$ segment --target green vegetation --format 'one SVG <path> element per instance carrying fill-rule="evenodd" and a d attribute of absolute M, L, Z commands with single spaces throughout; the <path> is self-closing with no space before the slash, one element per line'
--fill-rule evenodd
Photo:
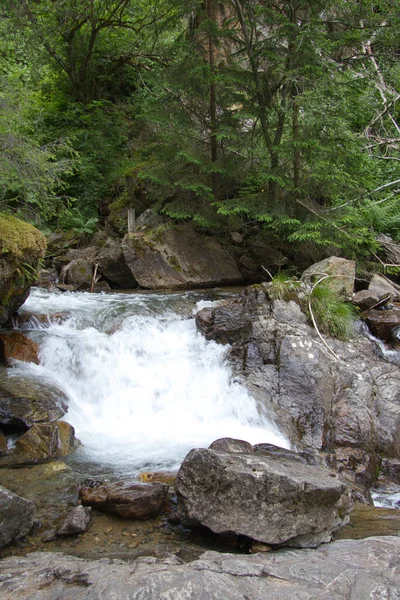
<path fill-rule="evenodd" d="M 15 258 L 22 258 L 27 249 L 36 255 L 40 255 L 44 252 L 46 244 L 44 236 L 29 224 L 21 221 L 9 215 L 0 215 L 0 254 L 10 254 Z M 26 265 L 28 271 L 30 265 Z"/>
<path fill-rule="evenodd" d="M 0 210 L 15 214 L 42 227 L 70 229 L 87 235 L 94 230 L 102 206 L 112 206 L 111 228 L 124 232 L 123 209 L 135 207 L 137 214 L 150 207 L 175 219 L 191 220 L 201 226 L 220 231 L 268 231 L 297 251 L 305 248 L 319 257 L 335 253 L 376 265 L 381 248 L 376 236 L 382 232 L 400 242 L 400 67 L 398 45 L 400 26 L 397 4 L 390 0 L 297 0 L 269 2 L 254 0 L 81 0 L 0 0 Z"/>
<path fill-rule="evenodd" d="M 349 339 L 354 332 L 354 326 L 357 314 L 356 308 L 351 304 L 340 299 L 335 292 L 322 282 L 315 286 L 310 295 L 310 304 L 315 320 L 320 331 L 343 340 Z"/>

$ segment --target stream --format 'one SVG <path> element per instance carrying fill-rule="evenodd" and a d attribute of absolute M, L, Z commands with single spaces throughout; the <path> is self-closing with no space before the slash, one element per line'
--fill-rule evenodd
<path fill-rule="evenodd" d="M 130 476 L 143 471 L 177 469 L 188 451 L 195 447 L 207 447 L 212 441 L 221 437 L 236 437 L 253 443 L 268 442 L 288 448 L 290 444 L 246 389 L 243 383 L 234 377 L 227 362 L 228 347 L 207 341 L 197 332 L 193 316 L 200 309 L 229 296 L 229 292 L 190 292 L 175 294 L 136 293 L 128 294 L 51 293 L 43 289 L 32 289 L 31 294 L 21 311 L 51 315 L 60 312 L 67 312 L 69 316 L 63 323 L 44 326 L 37 322 L 29 328 L 30 335 L 40 346 L 40 365 L 19 362 L 14 368 L 15 375 L 25 374 L 55 383 L 69 398 L 68 411 L 64 419 L 73 425 L 82 445 L 70 460 L 90 474 L 111 473 Z"/>

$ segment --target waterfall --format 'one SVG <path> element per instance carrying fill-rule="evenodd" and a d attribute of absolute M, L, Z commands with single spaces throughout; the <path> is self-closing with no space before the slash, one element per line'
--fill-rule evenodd
<path fill-rule="evenodd" d="M 267 442 L 289 448 L 289 443 L 262 411 L 241 381 L 234 378 L 226 359 L 227 347 L 208 341 L 196 331 L 193 313 L 204 305 L 204 294 L 190 292 L 183 294 L 120 294 L 108 295 L 53 293 L 34 289 L 23 310 L 46 314 L 67 311 L 69 316 L 65 322 L 45 327 L 39 324 L 29 333 L 40 345 L 40 365 L 19 363 L 15 370 L 53 381 L 69 396 L 68 412 L 64 418 L 73 425 L 83 445 L 77 454 L 78 459 L 87 463 L 100 464 L 126 474 L 145 470 L 176 469 L 188 451 L 195 447 L 206 447 L 215 439 L 228 436 L 243 439 L 252 443 Z"/>

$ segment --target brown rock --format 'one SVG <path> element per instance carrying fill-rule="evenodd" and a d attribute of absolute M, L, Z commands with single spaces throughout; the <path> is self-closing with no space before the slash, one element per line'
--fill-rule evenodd
<path fill-rule="evenodd" d="M 378 310 L 372 309 L 365 314 L 366 321 L 373 335 L 387 342 L 392 342 L 393 338 L 392 333 L 393 329 L 400 326 L 400 310 Z"/>
<path fill-rule="evenodd" d="M 12 323 L 14 328 L 21 329 L 29 329 L 36 328 L 40 325 L 41 326 L 47 326 L 51 324 L 61 324 L 66 321 L 70 317 L 70 313 L 66 312 L 61 312 L 50 314 L 51 315 L 36 313 L 27 312 L 23 312 L 13 316 Z"/>
<path fill-rule="evenodd" d="M 94 488 L 88 487 L 81 488 L 79 495 L 83 504 L 91 506 L 103 511 L 118 515 L 122 518 L 127 519 L 138 519 L 143 520 L 149 518 L 158 514 L 167 495 L 168 489 L 168 485 L 161 483 L 132 483 L 121 482 Z"/>
<path fill-rule="evenodd" d="M 362 311 L 368 310 L 374 306 L 378 305 L 380 301 L 378 295 L 373 293 L 368 290 L 362 290 L 353 295 L 352 303 L 356 306 Z M 391 296 L 387 296 L 388 300 L 389 300 Z"/>
<path fill-rule="evenodd" d="M 38 424 L 33 425 L 28 431 L 17 440 L 14 454 L 11 457 L 11 461 L 15 464 L 32 464 L 40 462 L 44 462 L 59 457 L 66 456 L 71 453 L 76 449 L 78 443 L 74 434 L 74 428 L 69 424 L 63 421 L 59 421 L 54 423 Z"/>
<path fill-rule="evenodd" d="M 0 333 L 0 355 L 2 362 L 9 366 L 13 365 L 13 360 L 19 360 L 39 364 L 39 347 L 34 341 L 22 333 L 14 331 L 12 332 L 6 332 Z"/>
<path fill-rule="evenodd" d="M 7 441 L 3 433 L 0 430 L 0 456 L 4 455 L 7 451 Z"/>
<path fill-rule="evenodd" d="M 66 536 L 75 535 L 87 531 L 90 526 L 92 518 L 91 513 L 91 508 L 79 505 L 73 508 L 68 512 L 56 533 L 60 536 Z"/>

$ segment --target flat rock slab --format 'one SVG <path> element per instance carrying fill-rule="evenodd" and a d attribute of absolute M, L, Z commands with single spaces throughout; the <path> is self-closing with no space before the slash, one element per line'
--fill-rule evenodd
<path fill-rule="evenodd" d="M 178 473 L 176 488 L 178 500 L 178 513 L 183 523 L 189 526 L 203 525 L 216 533 L 233 532 L 267 544 L 284 544 L 299 547 L 314 547 L 331 539 L 332 532 L 348 521 L 348 516 L 353 506 L 349 488 L 332 471 L 293 459 L 288 451 L 282 455 L 265 455 L 254 453 L 223 452 L 210 449 L 194 449 L 185 458 Z"/>
<path fill-rule="evenodd" d="M 158 600 L 162 599 L 211 600 L 398 600 L 400 585 L 400 537 L 377 537 L 359 541 L 345 540 L 322 546 L 316 550 L 279 551 L 245 556 L 207 552 L 197 560 L 185 565 L 174 555 L 160 561 L 153 557 L 140 557 L 129 563 L 113 560 L 90 561 L 55 553 L 35 553 L 22 557 L 11 557 L 0 562 L 0 595 L 3 600 L 30 600 L 35 597 L 41 600 L 128 600 Z"/>
<path fill-rule="evenodd" d="M 0 548 L 20 539 L 28 534 L 33 525 L 35 516 L 35 508 L 34 503 L 15 494 L 2 486 L 0 486 Z"/>
<path fill-rule="evenodd" d="M 96 487 L 84 487 L 80 489 L 79 494 L 82 504 L 96 508 L 103 511 L 118 515 L 122 518 L 129 519 L 145 519 L 157 515 L 168 493 L 168 485 L 156 482 L 152 483 L 131 483 L 122 482 L 113 484 Z"/>

